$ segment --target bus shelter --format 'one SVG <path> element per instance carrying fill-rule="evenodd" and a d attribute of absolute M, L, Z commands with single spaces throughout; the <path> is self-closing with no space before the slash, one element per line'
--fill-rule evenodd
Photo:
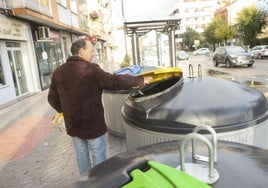
<path fill-rule="evenodd" d="M 162 20 L 138 21 L 130 22 L 125 22 L 124 24 L 125 30 L 125 34 L 130 37 L 131 37 L 132 50 L 133 62 L 134 65 L 140 65 L 139 42 L 138 38 L 153 30 L 157 32 L 162 33 L 168 35 L 169 50 L 170 62 L 171 67 L 176 67 L 176 57 L 175 32 L 179 27 L 181 19 L 164 19 Z"/>

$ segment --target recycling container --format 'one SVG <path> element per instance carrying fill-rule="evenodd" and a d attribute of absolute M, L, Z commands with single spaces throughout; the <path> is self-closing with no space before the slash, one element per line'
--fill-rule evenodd
<path fill-rule="evenodd" d="M 125 99 L 131 92 L 135 90 L 135 88 L 132 88 L 132 89 L 116 91 L 112 90 L 104 90 L 103 93 L 102 97 L 104 109 L 104 115 L 106 122 L 108 130 L 108 132 L 115 136 L 121 137 L 125 138 L 125 132 L 123 120 L 121 114 L 121 109 L 123 105 L 123 103 Z M 161 75 L 161 77 L 155 77 L 154 81 L 158 80 L 163 79 L 167 76 L 168 72 L 181 72 L 181 69 L 173 69 L 167 68 L 163 70 L 164 69 L 156 67 L 150 66 L 130 66 L 118 70 L 114 72 L 115 74 L 119 75 L 126 74 L 130 75 L 135 76 L 142 74 L 146 74 L 149 72 L 153 71 L 157 71 L 158 73 L 156 74 Z M 163 75 L 164 71 L 166 74 Z"/>
<path fill-rule="evenodd" d="M 268 131 L 268 125 L 267 121 L 268 113 L 268 107 L 267 100 L 261 92 L 248 86 L 229 80 L 207 76 L 199 78 L 189 78 L 173 77 L 150 84 L 131 93 L 125 100 L 121 111 L 124 122 L 126 134 L 127 149 L 130 150 L 143 146 L 165 141 L 176 140 L 182 139 L 184 135 L 190 133 L 196 126 L 205 125 L 212 127 L 218 133 L 218 139 L 239 142 L 256 146 L 268 149 L 268 138 L 266 135 Z"/>
<path fill-rule="evenodd" d="M 267 179 L 268 175 L 268 150 L 263 149 L 256 147 L 234 142 L 224 141 L 218 141 L 217 146 L 217 161 L 214 166 L 219 175 L 217 181 L 211 184 L 206 184 L 196 181 L 196 176 L 190 176 L 182 174 L 177 168 L 181 163 L 180 153 L 181 149 L 179 141 L 169 141 L 167 142 L 159 143 L 122 153 L 107 160 L 91 169 L 88 176 L 83 181 L 79 181 L 75 183 L 74 187 L 81 188 L 85 188 L 89 187 L 94 188 L 103 188 L 136 187 L 134 188 L 170 187 L 174 188 L 176 187 L 191 188 L 196 187 L 201 188 L 205 187 L 222 188 L 232 187 L 235 188 L 250 188 L 254 187 L 263 188 L 268 188 L 268 183 Z M 185 144 L 185 154 L 184 156 L 185 164 L 193 163 L 206 166 L 209 165 L 205 162 L 197 161 L 192 158 L 191 147 L 190 141 Z M 196 149 L 197 154 L 205 154 L 207 147 L 201 144 Z"/>
<path fill-rule="evenodd" d="M 122 90 L 118 91 L 108 90 L 104 90 L 103 93 L 102 97 L 104 109 L 104 115 L 109 133 L 110 133 L 115 136 L 121 137 L 125 137 L 125 131 L 123 127 L 123 121 L 121 117 L 121 113 L 120 110 L 123 104 L 123 102 L 126 97 L 133 89 L 128 89 L 130 90 Z M 125 74 L 134 76 L 138 74 L 143 71 L 146 68 L 134 65 L 133 66 L 129 66 L 118 70 L 114 72 L 114 74 L 119 75 L 123 75 Z"/>

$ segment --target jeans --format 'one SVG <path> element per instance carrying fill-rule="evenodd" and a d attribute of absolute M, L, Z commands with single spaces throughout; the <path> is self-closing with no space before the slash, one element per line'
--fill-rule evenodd
<path fill-rule="evenodd" d="M 90 170 L 91 168 L 100 163 L 106 160 L 106 134 L 105 134 L 101 136 L 93 139 L 83 139 L 76 137 L 72 137 L 73 142 L 75 151 L 76 151 L 76 155 L 77 163 L 80 174 L 80 175 L 84 174 Z"/>

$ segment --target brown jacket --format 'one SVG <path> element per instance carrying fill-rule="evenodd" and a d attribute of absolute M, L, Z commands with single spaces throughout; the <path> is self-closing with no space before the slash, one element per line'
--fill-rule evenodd
<path fill-rule="evenodd" d="M 125 75 L 117 76 L 104 71 L 95 63 L 90 63 L 83 59 L 77 56 L 73 56 L 68 58 L 67 62 L 56 69 L 53 76 L 48 95 L 48 103 L 58 112 L 63 112 L 67 133 L 67 134 L 85 139 L 89 139 L 98 137 L 106 133 L 107 129 L 104 118 L 104 111 L 102 103 L 102 89 L 115 90 L 119 90 L 133 88 L 131 87 L 142 85 L 144 81 L 142 77 L 136 77 Z"/>

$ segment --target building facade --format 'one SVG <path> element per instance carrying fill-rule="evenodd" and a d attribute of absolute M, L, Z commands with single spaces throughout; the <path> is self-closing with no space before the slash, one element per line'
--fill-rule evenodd
<path fill-rule="evenodd" d="M 181 20 L 180 28 L 176 31 L 176 42 L 178 45 L 179 50 L 182 46 L 184 42 L 182 37 L 188 27 L 193 29 L 199 33 L 202 33 L 204 30 L 204 26 L 211 22 L 214 16 L 214 13 L 217 7 L 217 0 L 174 0 L 174 4 L 173 9 L 171 16 L 176 18 L 180 18 Z"/>
<path fill-rule="evenodd" d="M 95 4 L 90 0 L 5 0 L 0 2 L 0 95 L 0 107 L 2 107 L 34 93 L 39 92 L 48 88 L 50 84 L 53 72 L 56 68 L 66 61 L 71 54 L 70 49 L 72 43 L 79 38 L 87 38 L 92 41 L 95 45 L 97 55 L 98 63 L 102 64 L 107 61 L 107 50 L 107 33 L 113 33 L 104 26 L 103 19 L 110 15 L 106 14 L 101 17 L 101 13 L 106 12 L 99 8 L 109 8 L 110 1 L 100 1 Z M 95 7 L 93 12 L 87 7 Z M 94 17 L 94 10 L 97 14 L 98 18 Z"/>
<path fill-rule="evenodd" d="M 257 6 L 260 10 L 268 11 L 268 0 L 174 0 L 174 5 L 171 14 L 172 17 L 181 18 L 181 23 L 180 27 L 176 32 L 176 42 L 180 50 L 184 44 L 183 35 L 188 27 L 193 29 L 201 34 L 204 30 L 205 26 L 210 23 L 215 16 L 219 16 L 230 26 L 235 26 L 237 23 L 237 13 L 247 6 Z M 267 29 L 258 37 L 261 38 L 267 38 Z M 240 43 L 239 37 L 228 42 L 231 43 Z"/>
<path fill-rule="evenodd" d="M 230 26 L 235 27 L 237 23 L 237 16 L 240 11 L 245 7 L 255 6 L 260 10 L 268 12 L 268 1 L 266 0 L 232 0 L 228 1 L 219 1 L 219 5 L 215 13 L 215 16 L 221 17 L 222 20 L 226 20 L 224 21 Z M 262 32 L 262 33 L 257 36 L 260 40 L 267 41 L 268 41 L 268 28 L 264 28 Z M 241 38 L 242 37 L 236 37 L 231 41 L 234 43 L 236 43 L 240 45 L 242 43 Z"/>

